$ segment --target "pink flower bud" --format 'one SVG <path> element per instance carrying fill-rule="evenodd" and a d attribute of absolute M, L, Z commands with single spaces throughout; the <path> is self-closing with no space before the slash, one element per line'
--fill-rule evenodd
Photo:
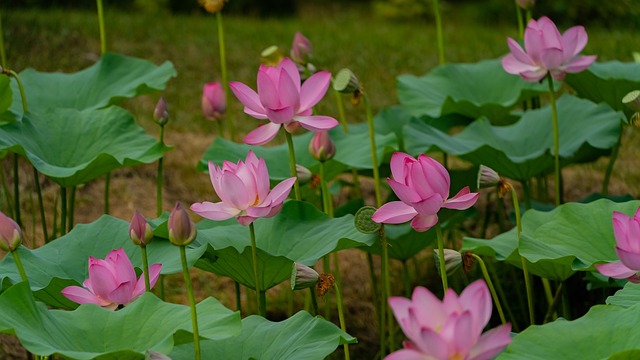
<path fill-rule="evenodd" d="M 140 246 L 144 246 L 148 245 L 151 241 L 153 237 L 153 233 L 151 227 L 148 223 L 143 215 L 138 211 L 136 211 L 131 221 L 129 229 L 129 234 L 132 241 L 135 245 Z"/>
<path fill-rule="evenodd" d="M 336 150 L 335 143 L 331 139 L 327 131 L 321 131 L 320 132 L 316 132 L 309 144 L 309 150 L 313 158 L 319 161 L 323 162 L 331 159 L 335 156 Z"/>
<path fill-rule="evenodd" d="M 291 58 L 296 62 L 302 64 L 307 64 L 311 60 L 313 51 L 311 42 L 302 34 L 296 31 L 292 45 L 291 54 Z"/>
<path fill-rule="evenodd" d="M 203 92 L 201 101 L 203 114 L 209 120 L 218 120 L 222 118 L 226 111 L 226 99 L 223 87 L 219 82 L 208 82 L 203 87 Z"/>
<path fill-rule="evenodd" d="M 163 126 L 167 123 L 169 118 L 169 114 L 167 109 L 167 105 L 166 101 L 164 97 L 161 97 L 157 103 L 155 108 L 154 111 L 154 118 L 159 125 Z"/>
<path fill-rule="evenodd" d="M 196 225 L 191 221 L 187 212 L 178 201 L 175 206 L 170 215 L 168 221 L 169 239 L 173 245 L 184 246 L 189 244 L 195 239 L 196 233 Z"/>
<path fill-rule="evenodd" d="M 16 222 L 12 219 L 6 216 L 4 213 L 0 212 L 0 249 L 7 252 L 13 251 L 21 244 L 22 238 L 22 232 L 20 228 Z"/>

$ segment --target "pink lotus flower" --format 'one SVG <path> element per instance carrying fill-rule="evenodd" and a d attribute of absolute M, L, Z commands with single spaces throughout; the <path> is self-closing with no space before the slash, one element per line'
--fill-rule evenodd
<path fill-rule="evenodd" d="M 209 120 L 218 120 L 222 118 L 226 111 L 226 99 L 223 87 L 219 82 L 209 82 L 204 85 L 201 101 L 202 110 L 205 117 Z"/>
<path fill-rule="evenodd" d="M 459 359 L 472 360 L 491 359 L 510 343 L 511 324 L 502 325 L 482 334 L 483 329 L 490 320 L 492 309 L 492 303 L 489 291 L 483 280 L 477 280 L 463 290 L 459 297 L 451 288 L 447 290 L 442 302 L 426 288 L 420 287 L 415 288 L 411 299 L 400 297 L 390 297 L 389 303 L 397 320 L 408 339 L 404 344 L 404 348 L 387 356 L 386 360 L 430 359 L 437 360 L 448 360 Z"/>
<path fill-rule="evenodd" d="M 605 264 L 596 264 L 595 266 L 600 273 L 609 277 L 622 279 L 625 278 L 634 283 L 640 283 L 640 275 L 637 274 L 640 272 L 640 207 L 632 218 L 622 213 L 618 212 L 614 212 L 613 217 L 613 223 L 614 233 L 617 245 L 616 252 L 621 261 Z"/>
<path fill-rule="evenodd" d="M 275 216 L 280 210 L 284 201 L 287 197 L 296 179 L 292 177 L 284 180 L 270 190 L 269 174 L 265 162 L 262 158 L 258 159 L 250 149 L 245 162 L 240 161 L 236 164 L 226 161 L 221 168 L 209 161 L 209 171 L 212 184 L 216 193 L 222 201 L 217 203 L 205 202 L 192 204 L 190 209 L 203 217 L 214 220 L 225 220 L 235 216 L 240 224 L 247 226 L 258 218 Z"/>
<path fill-rule="evenodd" d="M 449 199 L 450 179 L 448 172 L 442 165 L 435 160 L 423 154 L 416 159 L 405 153 L 397 152 L 392 155 L 390 165 L 393 179 L 387 178 L 388 184 L 400 200 L 387 203 L 378 209 L 372 217 L 373 221 L 380 223 L 398 224 L 412 220 L 411 225 L 417 231 L 426 231 L 437 223 L 438 219 L 437 213 L 442 207 L 452 209 L 463 210 L 469 208 L 477 201 L 479 193 L 470 193 L 469 187 L 462 188 L 453 198 Z"/>
<path fill-rule="evenodd" d="M 89 278 L 83 282 L 83 287 L 71 286 L 65 288 L 60 292 L 67 298 L 79 304 L 95 304 L 113 310 L 120 305 L 127 305 L 142 295 L 145 291 L 144 273 L 137 279 L 135 270 L 124 250 L 120 248 L 109 253 L 105 260 L 89 257 Z M 162 264 L 152 264 L 149 268 L 150 287 L 154 286 L 160 274 Z"/>
<path fill-rule="evenodd" d="M 261 65 L 257 77 L 258 94 L 243 83 L 233 81 L 229 84 L 231 89 L 244 106 L 244 113 L 258 119 L 268 119 L 270 122 L 259 127 L 248 134 L 243 141 L 250 145 L 264 145 L 273 139 L 282 125 L 291 132 L 298 125 L 312 131 L 326 131 L 338 125 L 337 119 L 327 116 L 312 116 L 312 109 L 325 95 L 331 80 L 331 74 L 326 71 L 316 72 L 300 86 L 300 74 L 294 62 L 290 58 L 286 58 L 276 67 Z"/>
<path fill-rule="evenodd" d="M 293 40 L 292 47 L 290 53 L 292 59 L 296 62 L 302 64 L 306 64 L 312 59 L 313 50 L 311 42 L 300 32 L 296 32 Z"/>
<path fill-rule="evenodd" d="M 583 26 L 574 26 L 561 35 L 554 23 L 548 17 L 543 17 L 536 21 L 532 19 L 528 24 L 524 34 L 524 43 L 526 51 L 511 37 L 507 40 L 511 53 L 502 59 L 502 64 L 505 71 L 511 74 L 519 75 L 524 79 L 531 82 L 536 82 L 542 79 L 550 72 L 554 80 L 563 80 L 567 73 L 577 73 L 589 67 L 595 60 L 597 56 L 578 56 L 587 43 L 588 37 Z"/>

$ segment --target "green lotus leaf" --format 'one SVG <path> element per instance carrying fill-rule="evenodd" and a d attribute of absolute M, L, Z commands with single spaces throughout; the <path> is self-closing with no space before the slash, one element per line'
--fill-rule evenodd
<path fill-rule="evenodd" d="M 353 247 L 370 246 L 375 240 L 375 236 L 358 232 L 355 228 L 353 215 L 348 215 L 338 218 L 330 218 L 309 203 L 290 200 L 285 203 L 280 213 L 274 217 L 255 221 L 256 244 L 258 249 L 258 265 L 261 278 L 260 289 L 266 290 L 290 278 L 292 262 L 299 262 L 312 267 L 318 259 L 332 252 Z M 255 281 L 252 264 L 249 229 L 238 224 L 231 225 L 227 222 L 218 222 L 205 220 L 198 223 L 198 233 L 197 242 L 202 245 L 209 244 L 208 250 L 196 264 L 199 268 L 232 278 L 250 288 L 254 288 Z"/>
<path fill-rule="evenodd" d="M 61 73 L 46 73 L 27 68 L 19 74 L 24 86 L 29 108 L 33 112 L 39 112 L 51 108 L 71 108 L 79 110 L 103 108 L 116 103 L 125 98 L 130 98 L 147 93 L 165 89 L 167 82 L 177 75 L 172 63 L 167 61 L 158 67 L 146 60 L 129 57 L 115 53 L 105 53 L 97 63 L 81 71 L 69 74 Z M 13 80 L 12 84 L 14 96 L 12 108 L 16 114 L 22 114 L 20 94 L 18 90 L 17 83 Z"/>
<path fill-rule="evenodd" d="M 214 354 L 221 359 L 236 359 L 275 360 L 324 359 L 334 351 L 339 345 L 356 342 L 355 338 L 347 334 L 331 323 L 319 317 L 312 317 L 309 313 L 302 311 L 281 322 L 272 322 L 259 316 L 252 315 L 242 320 L 242 331 L 239 336 L 224 340 L 206 340 L 201 342 L 201 349 L 203 353 Z M 169 357 L 175 360 L 187 360 L 193 358 L 193 344 L 177 345 Z"/>
<path fill-rule="evenodd" d="M 640 63 L 624 63 L 617 61 L 601 63 L 594 63 L 587 69 L 579 73 L 573 74 L 568 74 L 565 80 L 570 86 L 576 90 L 578 96 L 585 98 L 597 103 L 604 102 L 617 111 L 624 111 L 629 118 L 634 111 L 624 105 L 622 102 L 623 97 L 632 90 L 640 90 Z"/>
<path fill-rule="evenodd" d="M 41 173 L 47 176 L 61 186 L 68 187 L 84 184 L 117 168 L 145 163 L 151 163 L 159 159 L 168 148 L 163 146 L 136 124 L 131 114 L 122 108 L 114 106 L 104 109 L 96 110 L 50 109 L 38 114 L 28 113 L 19 121 L 0 127 L 0 149 L 7 150 L 24 155 L 36 168 Z"/>
<path fill-rule="evenodd" d="M 110 251 L 120 248 L 124 249 L 134 266 L 141 269 L 142 265 L 141 250 L 131 242 L 128 234 L 129 222 L 105 215 L 90 224 L 80 224 L 73 228 L 71 232 L 35 250 L 30 250 L 23 246 L 19 247 L 18 251 L 29 279 L 31 287 L 38 299 L 52 306 L 66 308 L 74 308 L 78 305 L 65 298 L 60 292 L 65 287 L 71 285 L 80 285 L 88 276 L 88 262 L 89 256 L 104 259 Z M 162 274 L 178 273 L 182 271 L 181 263 L 178 249 L 167 240 L 157 236 L 147 247 L 149 264 L 162 263 Z M 5 289 L 11 284 L 20 282 L 20 277 L 12 257 L 6 256 L 0 263 L 0 279 Z M 187 257 L 190 267 L 204 252 L 206 247 L 193 245 L 187 248 Z"/>
<path fill-rule="evenodd" d="M 39 355 L 50 355 L 54 354 L 73 359 L 143 359 L 146 351 L 151 350 L 162 353 L 168 353 L 177 345 L 187 343 L 193 339 L 190 311 L 188 306 L 163 302 L 151 293 L 147 293 L 119 311 L 111 311 L 92 304 L 83 305 L 72 311 L 48 309 L 46 305 L 35 301 L 26 283 L 19 283 L 8 289 L 0 295 L 0 332 L 16 334 L 24 347 L 32 353 Z M 199 333 L 202 338 L 219 341 L 233 337 L 240 333 L 241 327 L 240 314 L 226 308 L 214 298 L 210 297 L 197 304 Z"/>
<path fill-rule="evenodd" d="M 470 64 L 447 64 L 438 66 L 424 76 L 402 75 L 397 78 L 397 91 L 399 101 L 410 114 L 419 117 L 424 115 L 434 118 L 449 114 L 459 114 L 474 119 L 484 116 L 490 119 L 492 123 L 502 124 L 514 122 L 515 118 L 510 113 L 513 108 L 524 100 L 534 96 L 548 91 L 546 84 L 530 83 L 517 76 L 506 73 L 502 67 L 500 59 L 492 59 Z"/>
<path fill-rule="evenodd" d="M 619 290 L 612 296 L 607 297 L 606 302 L 608 304 L 615 305 L 627 308 L 635 305 L 639 303 L 640 297 L 640 285 L 629 282 L 624 285 L 623 289 Z"/>
<path fill-rule="evenodd" d="M 552 153 L 553 145 L 553 132 L 551 126 L 551 110 L 548 106 L 537 110 L 527 111 L 516 124 L 505 126 L 494 126 L 485 118 L 479 119 L 468 126 L 458 134 L 450 135 L 419 121 L 414 121 L 405 127 L 405 145 L 409 153 L 417 154 L 429 151 L 443 151 L 469 161 L 477 166 L 483 164 L 494 169 L 502 176 L 523 181 L 552 171 L 554 162 Z M 560 156 L 562 165 L 580 162 L 592 161 L 605 154 L 617 143 L 620 131 L 620 121 L 624 119 L 624 114 L 614 111 L 606 104 L 597 105 L 589 101 L 564 94 L 557 102 L 559 120 Z"/>
<path fill-rule="evenodd" d="M 10 81 L 9 77 L 5 76 L 0 76 L 0 114 L 3 113 L 9 109 L 12 103 L 12 91 L 10 85 Z"/>
<path fill-rule="evenodd" d="M 548 324 L 530 327 L 514 337 L 512 342 L 502 354 L 497 357 L 498 360 L 524 360 L 555 359 L 559 360 L 588 359 L 607 359 L 614 355 L 616 359 L 632 359 L 631 355 L 640 349 L 640 335 L 637 331 L 637 325 L 640 320 L 640 303 L 627 308 L 612 305 L 597 305 L 591 308 L 587 314 L 577 320 L 571 321 L 560 319 Z"/>

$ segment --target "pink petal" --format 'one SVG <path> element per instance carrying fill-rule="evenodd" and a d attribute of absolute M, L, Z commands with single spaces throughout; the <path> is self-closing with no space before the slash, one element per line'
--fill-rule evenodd
<path fill-rule="evenodd" d="M 260 101 L 258 94 L 253 90 L 244 84 L 239 82 L 230 82 L 229 85 L 230 88 L 234 94 L 238 99 L 245 107 L 245 113 L 247 109 L 256 114 L 264 114 L 265 110 Z"/>
<path fill-rule="evenodd" d="M 508 46 L 512 55 L 514 60 L 520 63 L 528 65 L 535 66 L 535 65 L 529 56 L 527 55 L 518 42 L 511 38 L 507 39 Z"/>
<path fill-rule="evenodd" d="M 399 152 L 395 152 L 392 156 L 390 162 L 390 167 L 393 178 L 394 179 L 399 182 L 404 183 L 407 176 L 406 172 L 408 163 L 415 163 L 417 160 L 411 156 L 405 153 Z"/>
<path fill-rule="evenodd" d="M 98 297 L 86 289 L 78 286 L 68 286 L 61 291 L 62 295 L 75 302 L 79 304 L 95 304 L 101 306 L 105 306 L 111 303 Z"/>
<path fill-rule="evenodd" d="M 536 64 L 540 64 L 540 57 L 541 51 L 545 48 L 544 44 L 541 30 L 539 29 L 536 21 L 532 19 L 525 30 L 524 35 L 524 43 L 526 52 L 531 60 Z"/>
<path fill-rule="evenodd" d="M 433 356 L 436 359 L 449 359 L 451 354 L 449 352 L 449 343 L 438 333 L 431 329 L 422 329 L 419 339 L 414 339 L 414 343 L 418 346 L 418 348 L 426 354 Z"/>
<path fill-rule="evenodd" d="M 439 194 L 435 193 L 430 196 L 418 202 L 409 204 L 421 215 L 435 215 L 440 209 L 442 207 L 443 201 L 442 197 Z"/>
<path fill-rule="evenodd" d="M 281 126 L 280 124 L 272 123 L 270 122 L 260 126 L 249 133 L 243 140 L 243 142 L 249 145 L 263 145 L 269 142 L 275 138 Z"/>
<path fill-rule="evenodd" d="M 252 192 L 237 175 L 229 171 L 226 171 L 222 173 L 220 180 L 221 192 L 217 194 L 220 199 L 230 207 L 243 210 L 252 204 L 255 200 L 250 197 Z M 255 192 L 253 194 L 255 197 Z"/>
<path fill-rule="evenodd" d="M 258 218 L 256 217 L 245 215 L 242 216 L 238 216 L 237 219 L 238 223 L 244 226 L 248 226 L 254 221 Z"/>
<path fill-rule="evenodd" d="M 424 360 L 429 358 L 425 358 L 425 354 L 421 352 L 411 349 L 402 349 L 392 353 L 388 355 L 383 359 L 388 360 Z"/>
<path fill-rule="evenodd" d="M 562 39 L 561 35 L 556 26 L 548 17 L 541 17 L 538 21 L 538 26 L 542 33 L 543 47 L 546 48 L 562 48 Z"/>
<path fill-rule="evenodd" d="M 628 268 L 622 263 L 618 261 L 618 262 L 607 263 L 603 264 L 595 264 L 596 269 L 603 275 L 613 278 L 620 279 L 628 278 L 636 274 L 636 271 Z"/>
<path fill-rule="evenodd" d="M 279 78 L 278 88 L 280 100 L 280 106 L 285 107 L 291 107 L 295 109 L 299 108 L 300 100 L 300 89 L 299 80 L 295 84 L 293 80 L 283 68 Z"/>
<path fill-rule="evenodd" d="M 419 214 L 412 220 L 411 225 L 415 230 L 419 232 L 423 232 L 428 230 L 432 227 L 437 224 L 438 220 L 437 215 L 427 215 Z"/>
<path fill-rule="evenodd" d="M 547 48 L 543 49 L 540 55 L 541 62 L 541 66 L 549 70 L 554 69 L 559 69 L 563 62 L 563 54 L 562 49 L 558 48 Z"/>
<path fill-rule="evenodd" d="M 385 204 L 378 209 L 376 211 L 372 217 L 372 220 L 378 223 L 398 224 L 406 222 L 412 219 L 417 214 L 416 210 L 412 207 L 400 201 L 394 201 Z"/>
<path fill-rule="evenodd" d="M 294 120 L 298 121 L 305 129 L 316 132 L 319 131 L 326 131 L 332 129 L 338 125 L 338 121 L 332 117 L 326 116 L 305 116 L 295 115 Z"/>
<path fill-rule="evenodd" d="M 403 331 L 407 335 L 411 333 L 411 329 L 405 328 L 406 320 L 409 316 L 409 312 L 408 311 L 412 304 L 410 300 L 403 297 L 390 297 L 388 300 L 389 306 L 390 306 L 395 317 L 401 327 Z"/>
<path fill-rule="evenodd" d="M 152 289 L 157 281 L 161 272 L 162 264 L 153 264 L 149 266 L 149 275 L 150 289 Z M 138 279 L 134 290 L 132 296 L 132 301 L 136 299 L 142 295 L 146 291 L 145 284 L 145 277 L 143 272 Z"/>
<path fill-rule="evenodd" d="M 473 314 L 469 311 L 465 311 L 456 319 L 452 322 L 454 326 L 452 328 L 452 336 L 449 338 L 456 353 L 463 354 L 468 354 L 482 333 L 482 328 L 478 328 L 474 322 Z"/>
<path fill-rule="evenodd" d="M 290 192 L 296 180 L 295 176 L 282 181 L 275 186 L 267 196 L 264 202 L 268 202 L 272 205 L 280 204 L 286 199 Z"/>
<path fill-rule="evenodd" d="M 114 263 L 115 277 L 119 282 L 135 282 L 136 276 L 135 270 L 128 256 L 121 247 L 115 252 L 117 256 Z M 114 254 L 113 250 L 111 253 Z"/>
<path fill-rule="evenodd" d="M 510 334 L 511 328 L 511 324 L 505 324 L 488 331 L 482 335 L 469 354 L 469 360 L 488 360 L 492 359 L 504 349 L 512 341 Z"/>
<path fill-rule="evenodd" d="M 418 157 L 418 160 L 422 169 L 424 178 L 428 180 L 432 192 L 440 194 L 443 200 L 448 198 L 450 187 L 450 177 L 447 170 L 438 161 L 423 154 Z"/>
<path fill-rule="evenodd" d="M 596 60 L 597 56 L 580 56 L 573 59 L 567 64 L 563 68 L 564 71 L 570 73 L 577 73 L 582 71 L 586 69 Z"/>
<path fill-rule="evenodd" d="M 616 246 L 616 252 L 621 262 L 628 268 L 636 271 L 640 271 L 640 253 L 629 251 Z"/>
<path fill-rule="evenodd" d="M 92 289 L 95 295 L 104 299 L 108 299 L 109 294 L 121 284 L 114 276 L 114 272 L 112 266 L 108 266 L 105 261 L 100 261 L 89 265 L 89 277 L 91 280 Z"/>
<path fill-rule="evenodd" d="M 418 286 L 414 290 L 412 296 L 413 309 L 415 314 L 422 326 L 434 329 L 442 326 L 448 316 L 441 301 L 432 293 L 426 288 Z"/>
<path fill-rule="evenodd" d="M 299 71 L 295 63 L 289 58 L 284 58 L 280 63 L 277 68 L 284 70 L 288 75 L 292 81 L 297 87 L 297 92 L 299 93 L 301 92 L 300 87 L 301 80 Z M 279 74 L 282 76 L 282 73 Z"/>
<path fill-rule="evenodd" d="M 327 71 L 321 71 L 314 74 L 303 83 L 300 92 L 300 105 L 299 110 L 302 111 L 310 109 L 318 103 L 325 95 L 331 81 L 331 73 Z"/>
<path fill-rule="evenodd" d="M 244 113 L 257 119 L 264 120 L 268 119 L 268 118 L 266 114 L 266 109 L 265 112 L 261 113 L 256 112 L 246 107 L 244 109 Z"/>
<path fill-rule="evenodd" d="M 272 109 L 268 108 L 266 111 L 266 115 L 271 122 L 278 124 L 285 124 L 290 122 L 294 119 L 294 115 L 295 115 L 293 106 L 287 106 L 285 107 L 276 109 Z"/>
<path fill-rule="evenodd" d="M 548 70 L 540 66 L 537 70 L 533 71 L 525 71 L 519 74 L 525 80 L 531 82 L 538 82 L 547 76 Z"/>
<path fill-rule="evenodd" d="M 259 100 L 265 109 L 276 109 L 281 107 L 277 84 L 278 79 L 269 71 L 267 71 L 261 66 L 257 76 L 257 84 Z"/>
<path fill-rule="evenodd" d="M 136 282 L 131 282 L 127 281 L 122 283 L 117 287 L 108 295 L 108 299 L 117 304 L 127 304 L 134 300 L 132 296 L 135 288 Z"/>
<path fill-rule="evenodd" d="M 228 205 L 223 202 L 214 203 L 210 202 L 204 202 L 200 203 L 195 203 L 190 206 L 190 210 L 205 218 L 213 220 L 225 220 L 231 218 L 235 216 L 241 212 L 241 210 L 232 207 Z"/>
<path fill-rule="evenodd" d="M 464 210 L 474 205 L 479 197 L 479 193 L 471 193 L 468 186 L 459 191 L 455 196 L 449 199 L 444 202 L 443 207 L 451 209 Z"/>
<path fill-rule="evenodd" d="M 517 75 L 521 75 L 526 72 L 533 72 L 542 71 L 540 66 L 536 65 L 530 65 L 523 63 L 519 62 L 512 54 L 510 54 L 502 58 L 501 62 L 503 67 L 506 72 L 512 74 Z M 542 73 L 546 74 L 546 69 L 544 69 Z"/>
<path fill-rule="evenodd" d="M 398 198 L 403 202 L 407 204 L 417 203 L 422 200 L 420 196 L 415 189 L 409 186 L 399 182 L 393 179 L 388 178 L 387 181 L 389 185 Z"/>
<path fill-rule="evenodd" d="M 254 171 L 257 191 L 258 197 L 258 202 L 261 203 L 265 200 L 269 193 L 270 187 L 270 181 L 268 169 L 264 160 L 265 159 L 260 158 Z"/>
<path fill-rule="evenodd" d="M 463 308 L 468 309 L 471 313 L 473 315 L 475 328 L 472 330 L 478 334 L 482 333 L 482 330 L 490 320 L 493 308 L 491 296 L 488 288 L 486 284 L 483 280 L 476 280 L 464 289 L 460 295 L 459 300 Z"/>
<path fill-rule="evenodd" d="M 562 42 L 564 57 L 564 61 L 572 58 L 579 54 L 584 48 L 587 44 L 588 38 L 587 34 L 583 26 L 574 26 L 564 32 L 562 36 Z"/>

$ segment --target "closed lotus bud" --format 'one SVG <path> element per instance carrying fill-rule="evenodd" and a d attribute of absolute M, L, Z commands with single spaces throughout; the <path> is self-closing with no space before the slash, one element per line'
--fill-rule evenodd
<path fill-rule="evenodd" d="M 448 276 L 452 275 L 463 266 L 463 262 L 462 255 L 457 251 L 450 249 L 444 249 L 444 254 L 445 268 Z M 434 258 L 436 267 L 440 272 L 440 260 L 438 252 L 439 251 L 434 249 Z"/>
<path fill-rule="evenodd" d="M 298 263 L 294 262 L 292 268 L 292 272 L 290 281 L 292 290 L 299 290 L 315 286 L 319 279 L 319 275 L 314 269 L 303 264 Z"/>
<path fill-rule="evenodd" d="M 15 250 L 21 244 L 22 240 L 22 232 L 20 228 L 16 222 L 12 219 L 5 215 L 4 213 L 0 212 L 0 249 L 7 252 Z"/>
<path fill-rule="evenodd" d="M 204 85 L 201 101 L 202 109 L 204 116 L 209 120 L 220 120 L 224 115 L 226 111 L 226 99 L 223 87 L 219 82 L 209 82 Z"/>
<path fill-rule="evenodd" d="M 225 0 L 199 0 L 199 3 L 204 7 L 207 12 L 211 13 L 215 13 L 219 11 L 223 8 Z"/>
<path fill-rule="evenodd" d="M 623 104 L 627 105 L 628 107 L 637 112 L 640 112 L 640 90 L 634 90 L 625 95 L 622 100 Z"/>
<path fill-rule="evenodd" d="M 191 220 L 187 212 L 178 201 L 175 206 L 170 215 L 168 221 L 169 239 L 173 245 L 184 246 L 189 244 L 196 238 L 196 226 Z"/>
<path fill-rule="evenodd" d="M 167 105 L 166 101 L 164 97 L 161 97 L 159 101 L 158 101 L 154 110 L 154 118 L 157 123 L 162 126 L 163 126 L 167 123 L 169 118 L 169 114 L 167 109 Z"/>
<path fill-rule="evenodd" d="M 129 229 L 129 234 L 132 241 L 135 245 L 140 246 L 144 246 L 148 245 L 151 241 L 153 237 L 153 233 L 151 227 L 142 214 L 138 211 L 136 211 L 131 221 Z"/>
<path fill-rule="evenodd" d="M 264 65 L 271 66 L 276 66 L 282 61 L 283 57 L 280 50 L 278 46 L 274 45 L 268 47 L 261 52 L 261 61 Z"/>
<path fill-rule="evenodd" d="M 534 0 L 516 0 L 517 5 L 520 7 L 525 10 L 529 10 L 534 7 L 536 1 Z"/>
<path fill-rule="evenodd" d="M 360 85 L 358 80 L 351 70 L 344 68 L 339 71 L 333 80 L 333 86 L 334 90 L 347 94 L 355 94 L 360 92 Z"/>
<path fill-rule="evenodd" d="M 304 185 L 308 183 L 312 180 L 312 174 L 310 170 L 303 166 L 298 164 L 296 164 L 296 166 L 297 178 L 300 185 Z"/>
<path fill-rule="evenodd" d="M 305 64 L 309 63 L 312 57 L 313 51 L 311 42 L 300 32 L 296 32 L 293 40 L 292 47 L 290 53 L 292 59 L 297 63 L 301 64 Z"/>
<path fill-rule="evenodd" d="M 336 148 L 335 144 L 331 139 L 327 131 L 320 131 L 315 133 L 311 140 L 309 144 L 309 150 L 312 157 L 320 162 L 324 162 L 331 159 L 335 156 L 336 152 Z"/>

